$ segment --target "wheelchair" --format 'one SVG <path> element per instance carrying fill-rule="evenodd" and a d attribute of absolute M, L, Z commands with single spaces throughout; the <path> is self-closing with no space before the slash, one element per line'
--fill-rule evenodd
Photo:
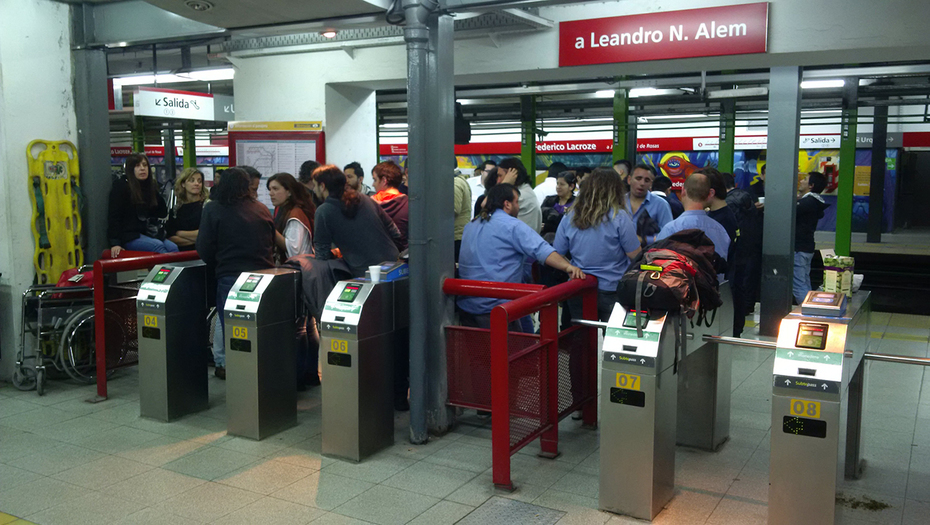
<path fill-rule="evenodd" d="M 24 292 L 22 298 L 21 340 L 16 357 L 12 380 L 15 387 L 23 391 L 36 390 L 39 396 L 44 395 L 47 381 L 50 375 L 54 378 L 70 378 L 83 384 L 93 384 L 96 380 L 95 314 L 92 282 L 86 286 L 33 285 Z M 113 337 L 118 348 L 123 347 L 122 342 L 114 339 L 126 339 L 125 328 L 115 313 L 105 310 L 106 316 L 108 340 Z M 80 275 L 90 267 L 79 268 Z M 27 341 L 27 337 L 32 339 L 31 346 Z"/>

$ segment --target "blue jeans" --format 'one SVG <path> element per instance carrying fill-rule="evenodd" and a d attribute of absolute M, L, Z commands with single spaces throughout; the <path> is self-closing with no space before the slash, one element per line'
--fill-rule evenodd
<path fill-rule="evenodd" d="M 225 368 L 225 319 L 224 310 L 226 299 L 238 276 L 234 275 L 221 277 L 217 279 L 217 284 L 216 307 L 220 322 L 216 325 L 220 327 L 220 340 L 224 342 L 218 349 L 214 343 L 214 360 L 215 366 Z"/>
<path fill-rule="evenodd" d="M 807 294 L 812 288 L 810 275 L 813 253 L 801 252 L 795 252 L 794 261 L 793 284 L 793 295 L 798 304 L 802 303 Z"/>
<path fill-rule="evenodd" d="M 179 251 L 177 246 L 174 242 L 167 240 L 162 241 L 142 234 L 140 237 L 126 243 L 123 247 L 128 250 L 163 253 L 175 252 Z"/>
<path fill-rule="evenodd" d="M 213 338 L 213 351 L 215 366 L 219 366 L 224 367 L 225 363 L 225 346 L 223 326 L 223 312 L 217 310 Z M 223 360 L 223 364 L 217 364 L 216 361 L 218 355 Z"/>

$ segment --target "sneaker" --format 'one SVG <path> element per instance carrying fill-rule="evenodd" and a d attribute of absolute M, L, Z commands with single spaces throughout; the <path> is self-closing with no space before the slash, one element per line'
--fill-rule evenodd
<path fill-rule="evenodd" d="M 226 374 L 225 367 L 216 367 L 215 370 L 214 375 L 218 378 L 222 380 L 226 380 Z"/>

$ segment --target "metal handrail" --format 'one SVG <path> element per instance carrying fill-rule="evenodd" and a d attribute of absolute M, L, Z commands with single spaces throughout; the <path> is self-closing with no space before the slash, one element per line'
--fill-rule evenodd
<path fill-rule="evenodd" d="M 535 312 L 547 304 L 558 303 L 589 289 L 597 290 L 597 278 L 588 274 L 585 279 L 572 279 L 567 282 L 513 300 L 495 307 L 492 311 L 492 319 L 497 309 L 504 309 L 509 319 L 517 319 Z"/>
<path fill-rule="evenodd" d="M 887 354 L 865 353 L 863 357 L 865 359 L 903 364 L 911 364 L 925 366 L 930 366 L 930 358 L 924 358 Z"/>
<path fill-rule="evenodd" d="M 473 280 L 448 278 L 443 281 L 443 293 L 449 295 L 485 297 L 496 299 L 502 299 L 513 300 L 545 289 L 544 285 Z"/>

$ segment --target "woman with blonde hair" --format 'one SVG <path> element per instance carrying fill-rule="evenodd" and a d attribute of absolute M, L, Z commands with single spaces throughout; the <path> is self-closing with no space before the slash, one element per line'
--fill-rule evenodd
<path fill-rule="evenodd" d="M 208 195 L 204 182 L 203 173 L 195 168 L 186 168 L 176 180 L 174 186 L 177 203 L 175 207 L 171 212 L 166 228 L 168 239 L 176 244 L 181 251 L 194 250 L 198 234 L 203 207 Z"/>
<path fill-rule="evenodd" d="M 620 177 L 613 169 L 598 168 L 582 182 L 579 194 L 557 229 L 554 244 L 555 251 L 564 256 L 570 254 L 572 263 L 584 272 L 598 277 L 598 317 L 603 321 L 607 321 L 616 301 L 616 290 L 620 279 L 632 260 L 641 251 L 635 225 L 624 207 L 625 192 Z M 581 317 L 580 301 L 568 301 L 573 317 Z"/>

